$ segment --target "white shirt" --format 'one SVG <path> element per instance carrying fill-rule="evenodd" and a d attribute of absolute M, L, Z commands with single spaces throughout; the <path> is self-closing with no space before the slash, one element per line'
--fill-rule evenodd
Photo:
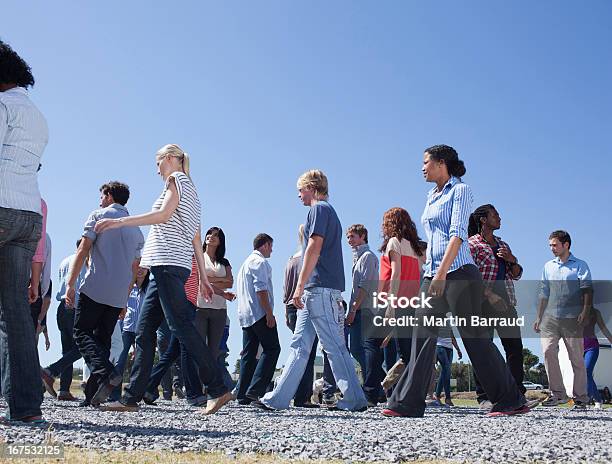
<path fill-rule="evenodd" d="M 41 213 L 41 200 L 38 186 L 37 173 L 41 158 L 48 141 L 48 126 L 43 115 L 30 100 L 26 89 L 17 87 L 0 93 L 0 207 Z"/>
<path fill-rule="evenodd" d="M 226 266 L 218 262 L 214 263 L 206 252 L 204 252 L 205 268 L 207 277 L 212 277 L 223 278 L 227 276 Z M 216 309 L 227 309 L 227 300 L 220 295 L 214 294 L 211 302 L 205 302 L 198 292 L 197 303 L 197 307 L 201 308 Z"/>

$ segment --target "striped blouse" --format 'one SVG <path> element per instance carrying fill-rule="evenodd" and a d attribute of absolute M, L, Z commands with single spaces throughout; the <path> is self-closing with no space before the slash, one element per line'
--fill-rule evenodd
<path fill-rule="evenodd" d="M 421 219 L 427 237 L 428 245 L 426 254 L 425 277 L 433 277 L 438 270 L 451 238 L 455 236 L 459 237 L 462 241 L 459 251 L 448 272 L 454 271 L 467 264 L 474 264 L 468 244 L 468 226 L 469 216 L 472 210 L 473 197 L 471 188 L 453 175 L 445 185 L 441 192 L 437 192 L 437 186 L 428 193 L 425 209 Z"/>
<path fill-rule="evenodd" d="M 19 87 L 0 92 L 0 207 L 41 213 L 41 200 L 38 186 L 37 173 L 42 155 L 48 141 L 48 128 L 45 118 L 28 97 L 28 93 L 26 89 Z"/>
<path fill-rule="evenodd" d="M 160 266 L 179 266 L 191 270 L 194 251 L 192 242 L 200 225 L 201 205 L 194 185 L 189 177 L 182 172 L 177 171 L 170 175 L 160 196 L 153 205 L 153 210 L 161 209 L 168 187 L 170 179 L 174 178 L 179 198 L 178 206 L 166 223 L 152 225 L 142 253 L 141 266 L 145 267 Z"/>

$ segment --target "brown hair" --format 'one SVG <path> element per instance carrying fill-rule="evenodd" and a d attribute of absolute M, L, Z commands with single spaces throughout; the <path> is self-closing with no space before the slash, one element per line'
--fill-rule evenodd
<path fill-rule="evenodd" d="M 405 239 L 409 241 L 415 253 L 419 257 L 423 255 L 423 250 L 419 236 L 414 222 L 406 210 L 398 207 L 394 207 L 385 212 L 383 216 L 382 229 L 383 243 L 380 250 L 383 254 L 386 250 L 387 245 L 390 239 L 394 237 L 401 241 L 401 239 Z"/>
<path fill-rule="evenodd" d="M 362 224 L 355 224 L 350 226 L 347 230 L 347 234 L 355 233 L 356 234 L 360 237 L 364 239 L 365 243 L 368 243 L 368 232 L 364 225 Z"/>

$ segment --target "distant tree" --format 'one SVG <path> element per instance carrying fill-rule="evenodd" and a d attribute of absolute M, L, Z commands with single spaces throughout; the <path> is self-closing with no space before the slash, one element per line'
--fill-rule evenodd
<path fill-rule="evenodd" d="M 234 374 L 240 374 L 240 359 L 237 359 L 235 365 Z"/>
<path fill-rule="evenodd" d="M 540 362 L 538 356 L 534 355 L 529 349 L 525 348 L 523 348 L 523 363 L 525 375 L 528 375 L 529 371 Z"/>

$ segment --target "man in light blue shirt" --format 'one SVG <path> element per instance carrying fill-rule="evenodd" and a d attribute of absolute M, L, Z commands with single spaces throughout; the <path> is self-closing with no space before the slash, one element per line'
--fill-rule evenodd
<path fill-rule="evenodd" d="M 40 384 L 38 355 L 29 302 L 23 296 L 28 294 L 32 260 L 43 229 L 42 209 L 37 174 L 43 152 L 48 140 L 48 130 L 45 118 L 28 97 L 27 88 L 35 84 L 29 65 L 7 44 L 0 40 L 0 315 L 0 354 L 1 388 L 8 406 L 7 414 L 0 417 L 0 423 L 20 422 L 33 423 L 43 422 L 41 409 L 42 395 Z"/>
<path fill-rule="evenodd" d="M 543 270 L 537 318 L 534 324 L 534 330 L 541 334 L 541 341 L 549 384 L 552 395 L 542 406 L 556 406 L 569 401 L 561 373 L 558 356 L 560 338 L 564 341 L 574 374 L 573 385 L 574 409 L 584 410 L 588 401 L 586 370 L 583 357 L 583 327 L 588 318 L 592 305 L 592 283 L 591 274 L 587 263 L 575 257 L 570 253 L 571 237 L 566 231 L 559 230 L 552 233 L 549 238 L 549 246 L 555 258 L 546 263 Z"/>
<path fill-rule="evenodd" d="M 263 396 L 273 377 L 280 351 L 280 346 L 275 318 L 273 314 L 273 300 L 272 269 L 267 260 L 271 255 L 273 246 L 273 240 L 268 234 L 258 234 L 255 238 L 253 244 L 254 250 L 241 267 L 237 277 L 237 292 L 239 321 L 243 331 L 243 349 L 241 359 L 239 384 L 237 388 L 237 399 L 240 404 L 249 404 Z M 260 343 L 263 349 L 260 359 L 256 360 Z"/>

